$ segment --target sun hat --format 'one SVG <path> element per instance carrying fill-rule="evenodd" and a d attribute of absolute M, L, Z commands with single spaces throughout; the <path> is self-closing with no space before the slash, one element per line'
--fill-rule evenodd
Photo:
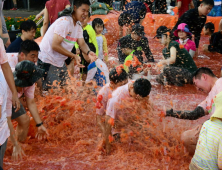
<path fill-rule="evenodd" d="M 192 34 L 189 30 L 188 25 L 186 23 L 183 23 L 179 24 L 177 28 L 174 32 L 174 34 L 177 38 L 178 36 L 178 31 L 182 31 L 187 33 L 187 34 L 191 36 Z"/>
<path fill-rule="evenodd" d="M 27 60 L 25 60 L 23 61 L 18 63 L 15 68 L 15 71 L 13 72 L 15 84 L 18 87 L 27 87 L 31 86 L 38 80 L 43 76 L 44 72 L 44 70 L 39 68 L 39 67 L 35 65 L 36 64 L 32 62 Z"/>

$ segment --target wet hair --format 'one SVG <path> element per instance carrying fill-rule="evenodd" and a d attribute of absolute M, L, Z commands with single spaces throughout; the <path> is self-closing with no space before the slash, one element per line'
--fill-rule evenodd
<path fill-rule="evenodd" d="M 116 68 L 114 68 L 110 71 L 109 76 L 110 81 L 111 81 L 116 84 L 120 82 L 124 81 L 128 79 L 128 75 L 124 69 L 123 68 L 121 74 L 118 74 L 116 70 Z"/>
<path fill-rule="evenodd" d="M 74 0 L 74 1 L 73 5 L 77 7 L 75 8 L 78 8 L 84 4 L 91 6 L 90 5 L 90 1 L 88 0 Z"/>
<path fill-rule="evenodd" d="M 198 1 L 199 5 L 198 3 L 198 7 L 200 4 L 209 5 L 213 7 L 214 7 L 214 0 L 201 0 L 203 1 Z"/>
<path fill-rule="evenodd" d="M 206 23 L 204 27 L 206 28 L 204 29 L 210 29 L 208 30 L 212 33 L 214 33 L 215 27 L 213 23 L 211 22 L 207 22 L 209 23 Z"/>
<path fill-rule="evenodd" d="M 92 26 L 95 31 L 95 27 L 98 25 L 103 25 L 103 29 L 104 29 L 104 25 L 103 20 L 99 18 L 95 18 L 92 22 Z"/>
<path fill-rule="evenodd" d="M 200 79 L 202 75 L 202 74 L 206 74 L 212 77 L 216 77 L 214 73 L 213 74 L 212 70 L 206 67 L 201 67 L 193 73 L 193 78 L 198 79 Z"/>
<path fill-rule="evenodd" d="M 91 17 L 91 13 L 89 11 L 88 13 L 88 18 L 90 18 Z"/>
<path fill-rule="evenodd" d="M 39 45 L 34 41 L 32 40 L 26 40 L 22 42 L 20 48 L 19 54 L 22 52 L 27 55 L 29 53 L 32 51 L 40 51 Z"/>
<path fill-rule="evenodd" d="M 20 26 L 20 27 L 21 32 L 23 30 L 27 32 L 27 31 L 31 31 L 32 29 L 36 30 L 37 28 L 36 23 L 35 22 L 31 20 L 26 20 L 28 21 L 23 21 Z"/>
<path fill-rule="evenodd" d="M 143 78 L 140 78 L 136 80 L 133 85 L 134 89 L 134 92 L 142 97 L 146 97 L 150 94 L 151 88 L 151 84 L 148 80 Z"/>

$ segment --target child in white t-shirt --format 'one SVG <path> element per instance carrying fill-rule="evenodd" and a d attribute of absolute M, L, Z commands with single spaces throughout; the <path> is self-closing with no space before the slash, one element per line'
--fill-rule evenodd
<path fill-rule="evenodd" d="M 104 117 L 106 113 L 106 109 L 108 100 L 112 97 L 112 92 L 117 88 L 121 86 L 126 84 L 128 81 L 128 76 L 122 65 L 121 65 L 114 68 L 112 69 L 109 74 L 110 83 L 108 83 L 100 89 L 100 90 L 97 96 L 96 110 L 97 118 L 97 123 L 99 127 L 100 127 L 104 137 L 105 134 L 105 119 Z"/>
<path fill-rule="evenodd" d="M 95 18 L 92 23 L 92 26 L 96 33 L 96 37 L 99 50 L 99 53 L 98 58 L 102 60 L 106 63 L 108 62 L 108 54 L 107 41 L 104 35 L 102 35 L 103 29 L 104 31 L 104 24 L 102 20 L 103 19 L 98 18 Z"/>

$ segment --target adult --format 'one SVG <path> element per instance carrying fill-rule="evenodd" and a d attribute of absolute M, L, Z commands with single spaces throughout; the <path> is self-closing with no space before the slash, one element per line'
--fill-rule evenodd
<path fill-rule="evenodd" d="M 166 116 L 177 117 L 175 118 L 184 119 L 195 120 L 204 117 L 205 122 L 214 113 L 214 109 L 212 109 L 212 104 L 214 97 L 222 91 L 222 85 L 221 87 L 222 82 L 222 78 L 218 79 L 210 69 L 205 67 L 200 67 L 193 75 L 193 82 L 197 89 L 204 92 L 208 95 L 205 100 L 200 103 L 193 111 L 175 111 L 172 109 L 166 111 Z M 195 150 L 200 130 L 203 124 L 199 124 L 198 126 L 190 130 L 186 131 L 182 134 L 182 139 L 186 148 L 192 156 Z"/>
<path fill-rule="evenodd" d="M 44 78 L 42 82 L 43 84 L 43 89 L 47 91 L 48 89 L 52 87 L 53 82 L 56 81 L 59 83 L 59 86 L 64 87 L 66 84 L 66 80 L 68 79 L 68 75 L 67 68 L 65 64 L 65 60 L 69 57 L 76 60 L 77 65 L 81 66 L 80 63 L 80 57 L 75 54 L 71 52 L 76 42 L 78 43 L 83 53 L 88 55 L 84 56 L 90 58 L 84 58 L 87 60 L 95 60 L 96 56 L 89 48 L 85 42 L 83 36 L 83 31 L 81 25 L 78 21 L 83 22 L 86 17 L 88 16 L 89 8 L 90 3 L 89 0 L 74 0 L 74 6 L 70 8 L 69 14 L 64 14 L 65 16 L 59 18 L 51 25 L 43 38 L 41 44 L 40 42 L 40 47 L 41 51 L 39 55 L 38 65 L 45 70 Z"/>
<path fill-rule="evenodd" d="M 20 26 L 20 29 L 22 33 L 20 37 L 19 37 L 10 44 L 9 46 L 6 50 L 7 53 L 18 53 L 20 51 L 21 43 L 26 40 L 32 40 L 34 39 L 37 27 L 35 22 L 31 20 L 26 20 L 28 21 L 23 21 Z"/>
<path fill-rule="evenodd" d="M 44 36 L 48 28 L 49 24 L 51 25 L 58 17 L 58 13 L 61 11 L 62 11 L 66 8 L 70 7 L 70 3 L 69 0 L 51 0 L 47 2 L 46 1 L 44 12 L 44 18 L 42 32 L 42 36 Z"/>
<path fill-rule="evenodd" d="M 164 67 L 163 69 L 163 73 L 159 74 L 156 79 L 158 83 L 162 84 L 169 83 L 167 84 L 172 84 L 178 86 L 182 86 L 185 84 L 192 84 L 192 73 L 197 70 L 197 69 L 196 65 L 188 51 L 182 46 L 177 42 L 173 40 L 172 39 L 170 35 L 170 29 L 164 26 L 160 26 L 157 30 L 157 34 L 158 35 L 154 36 L 160 39 L 160 43 L 166 47 L 163 49 L 163 53 L 164 59 L 160 61 L 157 65 L 161 68 Z"/>
<path fill-rule="evenodd" d="M 150 50 L 149 45 L 148 39 L 144 36 L 144 28 L 143 26 L 139 24 L 134 24 L 132 28 L 132 33 L 124 37 L 126 38 L 123 39 L 128 39 L 130 43 L 131 41 L 132 43 L 132 49 L 137 51 L 138 52 L 140 56 L 142 56 L 142 52 L 144 52 L 146 57 L 149 63 L 150 62 L 154 62 L 153 56 Z M 122 52 L 121 49 L 118 43 L 117 51 L 118 49 L 118 54 L 119 62 L 122 63 L 124 62 L 127 55 Z"/>
<path fill-rule="evenodd" d="M 124 26 L 128 27 L 128 31 L 127 34 L 130 34 L 131 32 L 131 27 L 132 25 L 137 23 L 142 24 L 143 21 L 145 17 L 146 13 L 146 7 L 143 2 L 133 1 L 128 3 L 127 3 L 124 10 L 123 9 L 123 13 L 121 13 L 118 19 L 119 29 L 120 27 L 120 33 L 119 31 L 120 39 L 123 35 L 123 26 Z"/>

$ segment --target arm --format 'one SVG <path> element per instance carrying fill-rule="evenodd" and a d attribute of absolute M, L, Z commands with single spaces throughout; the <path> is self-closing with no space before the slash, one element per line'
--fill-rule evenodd
<path fill-rule="evenodd" d="M 111 131 L 112 127 L 110 123 L 109 124 L 109 120 L 112 118 L 110 116 L 106 115 L 105 122 L 105 135 L 106 149 L 106 153 L 109 154 L 111 149 L 111 145 L 109 140 L 109 136 L 112 135 Z"/>
<path fill-rule="evenodd" d="M 145 37 L 143 37 L 143 43 L 142 41 L 143 49 L 143 50 L 145 54 L 148 61 L 149 62 L 154 62 L 154 60 L 153 56 L 149 47 L 148 39 Z"/>
<path fill-rule="evenodd" d="M 107 41 L 104 35 L 102 36 L 103 38 L 103 46 L 104 58 L 107 63 L 108 61 L 108 54 Z"/>
<path fill-rule="evenodd" d="M 39 115 L 38 111 L 34 98 L 33 99 L 29 98 L 26 95 L 26 100 L 27 106 L 30 112 L 36 123 L 37 124 L 43 123 L 42 122 L 42 121 Z M 36 136 L 41 140 L 43 136 L 45 139 L 47 135 L 49 135 L 45 127 L 43 126 L 45 125 L 42 125 L 38 127 L 38 132 Z"/>
<path fill-rule="evenodd" d="M 18 158 L 19 156 L 22 160 L 22 156 L 25 155 L 23 150 L 20 145 L 19 145 L 17 140 L 16 138 L 15 131 L 12 124 L 11 119 L 11 117 L 7 117 L 7 120 L 10 131 L 10 139 L 13 145 L 12 159 L 16 161 L 18 160 Z"/>
<path fill-rule="evenodd" d="M 35 21 L 39 19 L 44 13 L 45 8 L 38 14 L 37 14 L 34 20 Z"/>
<path fill-rule="evenodd" d="M 208 114 L 208 112 L 201 107 L 199 106 L 194 109 L 196 110 L 190 111 L 173 111 L 173 109 L 167 110 L 166 112 L 166 116 L 175 117 L 175 118 L 184 119 L 195 120 Z"/>
<path fill-rule="evenodd" d="M 49 24 L 49 17 L 47 8 L 45 6 L 44 13 L 44 19 L 42 31 L 42 36 L 44 36 L 48 28 Z"/>
<path fill-rule="evenodd" d="M 10 67 L 7 61 L 6 63 L 2 64 L 1 67 L 5 78 L 10 89 L 12 93 L 12 104 L 15 109 L 16 107 L 16 111 L 18 111 L 20 108 L 20 100 L 19 102 L 17 91 L 15 86 L 14 79 L 11 68 Z"/>
<path fill-rule="evenodd" d="M 105 136 L 105 122 L 101 119 L 103 119 L 103 116 L 102 115 L 98 115 L 97 113 L 96 118 L 97 124 L 100 128 L 102 132 L 103 136 Z"/>
<path fill-rule="evenodd" d="M 177 52 L 175 47 L 171 47 L 170 50 L 170 58 L 169 58 L 165 60 L 160 61 L 158 64 L 161 65 L 162 64 L 163 65 L 167 65 L 172 64 L 176 62 L 176 52 Z"/>
<path fill-rule="evenodd" d="M 222 31 L 222 19 L 221 19 L 219 24 L 219 28 L 218 31 Z"/>
<path fill-rule="evenodd" d="M 179 0 L 177 4 L 178 10 L 181 8 L 182 4 L 181 0 L 180 2 Z"/>
<path fill-rule="evenodd" d="M 190 6 L 191 9 L 195 8 L 193 1 L 191 1 Z"/>

